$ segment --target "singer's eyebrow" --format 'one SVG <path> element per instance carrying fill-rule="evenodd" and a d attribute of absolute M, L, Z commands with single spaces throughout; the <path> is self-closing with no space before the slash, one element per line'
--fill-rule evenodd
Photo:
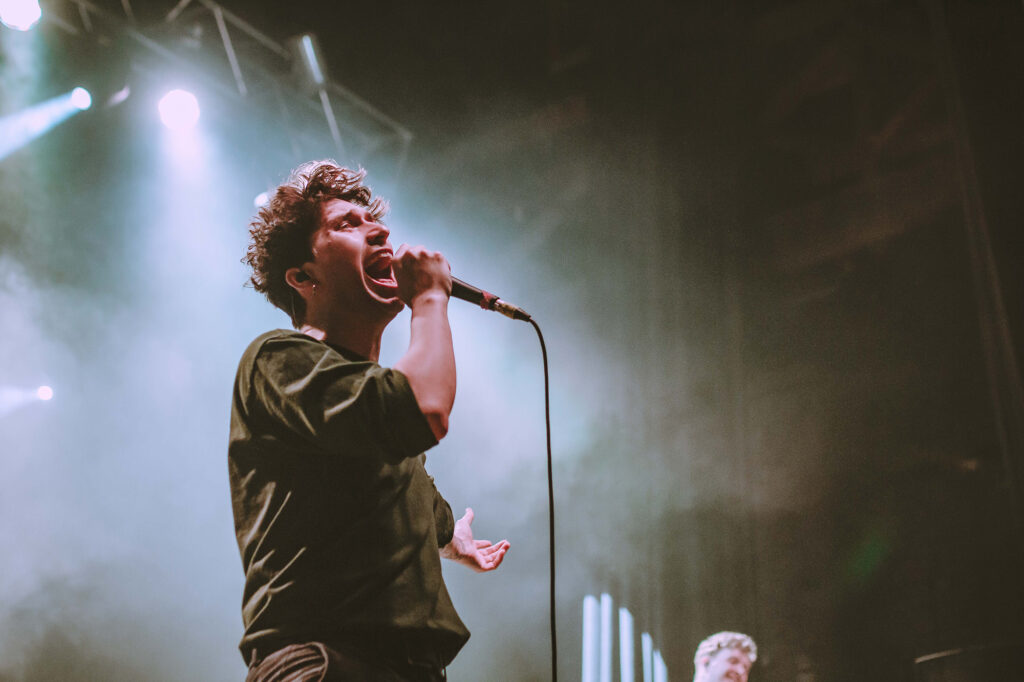
<path fill-rule="evenodd" d="M 360 223 L 365 221 L 365 216 L 360 216 L 355 209 L 350 209 L 336 220 L 336 224 L 340 224 L 345 222 L 356 223 Z"/>

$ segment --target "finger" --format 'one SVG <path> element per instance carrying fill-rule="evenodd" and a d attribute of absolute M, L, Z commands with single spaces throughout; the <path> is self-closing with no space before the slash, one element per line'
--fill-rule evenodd
<path fill-rule="evenodd" d="M 492 571 L 496 566 L 494 558 L 478 556 L 475 563 L 476 563 L 475 569 L 480 572 Z"/>
<path fill-rule="evenodd" d="M 493 545 L 487 540 L 475 540 L 475 544 L 477 548 L 482 549 Z"/>
<path fill-rule="evenodd" d="M 507 550 L 510 546 L 508 542 L 503 540 L 501 542 L 494 544 L 489 547 L 485 549 L 481 549 L 480 551 L 485 554 L 492 554 L 498 551 L 502 551 Z"/>
<path fill-rule="evenodd" d="M 489 570 L 493 570 L 497 568 L 502 562 L 506 552 L 506 549 L 501 549 L 490 557 L 489 566 Z"/>
<path fill-rule="evenodd" d="M 464 515 L 461 520 L 465 520 L 469 525 L 473 522 L 475 516 L 472 508 L 467 507 Z"/>
<path fill-rule="evenodd" d="M 496 561 L 500 563 L 501 558 L 508 549 L 507 543 L 499 543 L 488 548 L 477 552 L 476 555 L 480 559 L 482 563 L 489 565 L 494 565 Z"/>

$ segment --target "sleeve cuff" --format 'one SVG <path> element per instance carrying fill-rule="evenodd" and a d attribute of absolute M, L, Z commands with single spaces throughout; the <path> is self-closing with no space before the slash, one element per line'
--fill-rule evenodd
<path fill-rule="evenodd" d="M 454 518 L 450 506 L 447 502 L 440 494 L 435 491 L 434 513 L 438 547 L 439 549 L 444 547 L 450 543 L 454 534 Z"/>

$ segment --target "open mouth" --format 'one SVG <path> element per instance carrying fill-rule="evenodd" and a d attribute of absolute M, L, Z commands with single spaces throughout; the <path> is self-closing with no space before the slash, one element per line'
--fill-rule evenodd
<path fill-rule="evenodd" d="M 397 289 L 397 285 L 392 266 L 392 259 L 393 255 L 390 250 L 386 249 L 375 253 L 364 263 L 364 270 L 369 281 L 387 297 L 394 296 Z"/>

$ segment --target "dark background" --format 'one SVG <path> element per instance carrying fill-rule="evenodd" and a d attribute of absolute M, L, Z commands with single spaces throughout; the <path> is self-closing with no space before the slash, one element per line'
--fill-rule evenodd
<path fill-rule="evenodd" d="M 159 124 L 144 121 L 147 63 L 125 47 L 42 23 L 37 57 L 23 61 L 5 28 L 3 115 L 63 90 L 60 83 L 89 72 L 113 73 L 129 60 L 138 83 L 128 104 L 76 117 L 0 163 L 3 214 L 5 369 L 13 385 L 62 367 L 76 400 L 0 416 L 10 453 L 6 458 L 3 546 L 11 578 L 2 594 L 0 679 L 240 679 L 240 568 L 233 552 L 223 453 L 232 364 L 251 336 L 287 322 L 241 288 L 245 225 L 253 196 L 311 155 L 367 165 L 371 184 L 392 200 L 395 241 L 423 241 L 446 252 L 456 273 L 530 309 L 550 338 L 558 519 L 560 675 L 579 679 L 583 595 L 607 592 L 653 637 L 674 680 L 689 679 L 696 643 L 718 629 L 747 631 L 760 646 L 752 680 L 911 680 L 915 657 L 950 649 L 1022 642 L 1021 390 L 1022 256 L 1024 12 L 1020 3 L 889 0 L 758 2 L 279 3 L 230 1 L 223 6 L 276 40 L 315 31 L 334 79 L 413 132 L 402 173 L 392 156 L 345 158 L 322 131 L 312 150 L 263 117 L 274 105 L 257 91 L 204 104 L 207 171 L 169 178 L 152 156 Z M 475 506 L 480 535 L 509 537 L 514 548 L 499 573 L 479 577 L 446 568 L 447 581 L 475 636 L 449 672 L 452 680 L 547 679 L 547 538 L 539 353 L 527 327 L 452 305 L 461 383 L 452 436 L 431 456 L 431 471 L 455 508 Z M 160 24 L 173 3 L 138 3 L 130 26 L 173 44 L 182 26 Z M 209 31 L 191 37 L 216 49 Z"/>

